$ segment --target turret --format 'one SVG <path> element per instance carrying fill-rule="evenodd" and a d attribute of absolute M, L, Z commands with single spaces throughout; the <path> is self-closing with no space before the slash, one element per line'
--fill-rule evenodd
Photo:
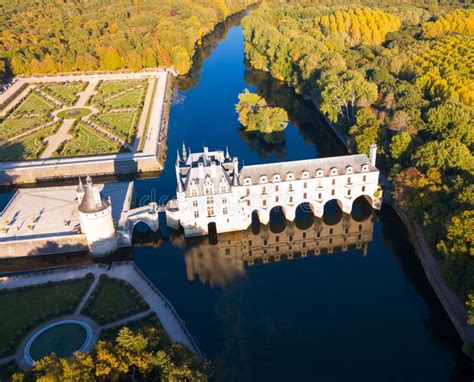
<path fill-rule="evenodd" d="M 375 166 L 376 164 L 376 158 L 377 146 L 376 144 L 372 144 L 370 145 L 369 158 L 370 162 L 372 166 Z"/>
<path fill-rule="evenodd" d="M 230 157 L 228 147 L 226 147 L 225 160 L 226 162 L 230 160 Z"/>
<path fill-rule="evenodd" d="M 184 186 L 182 181 L 181 178 L 180 166 L 179 161 L 179 152 L 178 155 L 176 162 L 175 168 L 177 185 L 176 192 L 179 193 L 184 192 Z"/>
<path fill-rule="evenodd" d="M 91 177 L 87 175 L 84 193 L 78 208 L 81 230 L 86 237 L 90 252 L 94 256 L 101 256 L 109 254 L 116 250 L 118 246 L 118 242 L 115 233 L 115 227 L 112 214 L 111 198 L 106 199 L 102 196 L 98 188 L 93 185 Z"/>

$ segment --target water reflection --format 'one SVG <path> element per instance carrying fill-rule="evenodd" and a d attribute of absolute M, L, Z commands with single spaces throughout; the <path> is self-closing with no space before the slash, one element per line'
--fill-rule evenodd
<path fill-rule="evenodd" d="M 259 234 L 253 233 L 251 227 L 245 231 L 222 234 L 218 235 L 217 244 L 211 244 L 207 238 L 193 239 L 186 240 L 185 249 L 185 260 L 187 279 L 192 282 L 198 280 L 202 283 L 223 287 L 242 276 L 245 272 L 246 267 L 296 259 L 310 256 L 343 252 L 354 249 L 359 249 L 362 255 L 367 255 L 368 243 L 372 241 L 374 221 L 373 216 L 368 216 L 364 221 L 357 221 L 350 215 L 345 214 L 336 225 L 328 225 L 321 219 L 315 217 L 312 224 L 306 228 L 299 227 L 298 220 L 294 222 L 287 222 L 283 231 L 273 233 L 269 226 L 261 225 Z"/>

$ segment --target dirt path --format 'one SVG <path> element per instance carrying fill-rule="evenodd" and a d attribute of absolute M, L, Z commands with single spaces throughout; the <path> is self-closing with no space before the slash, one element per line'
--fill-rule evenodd
<path fill-rule="evenodd" d="M 95 89 L 97 85 L 98 81 L 99 80 L 90 80 L 84 91 L 78 93 L 79 96 L 77 101 L 74 107 L 78 107 L 86 105 L 87 102 L 92 95 L 95 94 Z"/>
<path fill-rule="evenodd" d="M 41 156 L 41 158 L 50 158 L 52 155 L 58 148 L 63 141 L 71 139 L 71 137 L 68 133 L 70 129 L 74 124 L 75 120 L 73 119 L 66 119 L 61 126 L 57 132 L 57 133 L 49 137 L 45 138 L 45 140 L 48 144 Z"/>
<path fill-rule="evenodd" d="M 136 137 L 133 147 L 133 152 L 137 152 L 140 145 L 141 140 L 146 138 L 143 136 L 146 129 L 146 125 L 149 111 L 150 111 L 151 103 L 153 98 L 153 94 L 155 87 L 155 83 L 156 79 L 148 79 L 148 86 L 143 108 L 138 125 Z"/>

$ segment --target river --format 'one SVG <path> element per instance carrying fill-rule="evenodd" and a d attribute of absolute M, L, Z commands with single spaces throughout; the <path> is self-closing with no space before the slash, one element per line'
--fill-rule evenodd
<path fill-rule="evenodd" d="M 172 302 L 202 350 L 213 363 L 218 381 L 308 380 L 333 381 L 352 380 L 429 381 L 470 380 L 470 363 L 460 350 L 462 345 L 448 317 L 426 279 L 403 225 L 391 209 L 385 206 L 379 213 L 359 218 L 371 237 L 366 252 L 351 245 L 347 251 L 340 250 L 315 256 L 318 246 L 313 227 L 320 226 L 342 230 L 342 220 L 330 223 L 311 221 L 303 229 L 288 223 L 280 231 L 301 234 L 309 226 L 308 257 L 282 253 L 278 260 L 273 255 L 266 264 L 260 257 L 251 266 L 241 255 L 243 243 L 258 240 L 266 229 L 255 235 L 255 230 L 217 236 L 218 245 L 210 245 L 207 238 L 187 241 L 173 234 L 169 240 L 150 237 L 136 242 L 133 249 L 135 262 Z M 231 155 L 248 164 L 301 159 L 340 154 L 344 152 L 319 118 L 316 110 L 282 84 L 248 68 L 244 61 L 242 28 L 235 21 L 218 32 L 217 39 L 206 45 L 193 73 L 182 81 L 171 108 L 166 167 L 159 177 L 137 181 L 138 200 L 145 203 L 162 195 L 174 196 L 175 190 L 174 162 L 183 142 L 197 153 L 205 145 L 212 149 L 229 147 Z M 245 88 L 258 91 L 272 105 L 284 107 L 289 112 L 290 122 L 278 144 L 269 144 L 241 133 L 234 108 L 238 95 Z"/>
<path fill-rule="evenodd" d="M 289 380 L 320 381 L 471 381 L 472 370 L 469 361 L 461 351 L 461 341 L 425 276 L 402 223 L 388 206 L 374 214 L 362 205 L 349 218 L 333 207 L 323 221 L 299 212 L 294 224 L 273 215 L 271 227 L 253 226 L 244 232 L 220 235 L 210 241 L 207 237 L 186 241 L 179 234 L 163 231 L 160 236 L 137 226 L 135 243 L 130 254 L 139 267 L 173 304 L 202 350 L 211 361 L 215 370 L 213 379 L 219 381 L 285 381 Z M 204 42 L 191 75 L 179 80 L 171 110 L 168 137 L 168 155 L 164 170 L 158 177 L 136 180 L 137 201 L 142 204 L 174 196 L 176 184 L 174 169 L 176 150 L 180 150 L 183 142 L 196 152 L 208 145 L 211 150 L 228 147 L 232 156 L 238 156 L 241 163 L 249 164 L 337 155 L 345 153 L 311 105 L 282 84 L 248 68 L 244 60 L 242 29 L 237 16 L 221 27 Z M 246 88 L 260 92 L 270 105 L 284 107 L 290 116 L 289 126 L 275 143 L 270 144 L 241 132 L 234 107 L 238 96 Z M 266 259 L 262 256 L 249 257 L 248 246 L 272 240 L 272 252 Z M 279 240 L 289 248 L 290 244 L 299 250 L 275 252 Z M 49 265 L 63 265 L 66 257 L 60 257 Z M 3 204 L 12 196 L 11 192 L 0 195 Z"/>

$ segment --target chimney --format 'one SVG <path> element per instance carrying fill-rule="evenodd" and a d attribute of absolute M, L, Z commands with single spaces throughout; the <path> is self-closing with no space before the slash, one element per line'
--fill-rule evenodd
<path fill-rule="evenodd" d="M 202 162 L 199 162 L 198 165 L 198 174 L 200 179 L 203 179 L 204 177 L 204 168 L 203 168 L 204 166 Z"/>
<path fill-rule="evenodd" d="M 217 175 L 216 167 L 216 163 L 217 162 L 213 161 L 211 163 L 211 175 L 212 177 L 216 177 Z"/>
<path fill-rule="evenodd" d="M 204 166 L 207 166 L 208 155 L 209 149 L 208 151 L 208 147 L 205 147 L 203 148 L 204 150 L 203 156 L 204 160 Z"/>
<path fill-rule="evenodd" d="M 376 144 L 372 144 L 370 145 L 369 158 L 371 165 L 375 167 L 376 165 L 376 158 L 377 146 Z"/>

